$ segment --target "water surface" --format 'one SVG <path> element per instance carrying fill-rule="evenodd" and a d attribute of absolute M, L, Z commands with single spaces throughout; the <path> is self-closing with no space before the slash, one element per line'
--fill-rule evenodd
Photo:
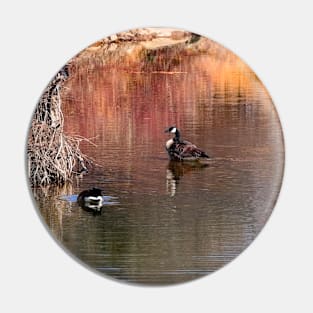
<path fill-rule="evenodd" d="M 282 134 L 278 118 L 269 95 L 254 73 L 230 53 L 221 59 L 215 59 L 208 55 L 181 56 L 178 62 L 171 64 L 170 71 L 134 71 L 109 64 L 80 65 L 67 83 L 67 90 L 63 96 L 63 107 L 67 134 L 90 137 L 96 146 L 83 142 L 83 152 L 92 157 L 98 165 L 86 175 L 61 188 L 50 188 L 46 190 L 34 190 L 42 216 L 56 237 L 66 249 L 85 263 L 100 272 L 125 281 L 153 284 L 164 284 L 184 282 L 215 271 L 233 259 L 245 249 L 261 230 L 271 213 L 281 185 L 284 155 Z M 163 129 L 175 124 L 181 131 L 182 137 L 196 144 L 213 157 L 207 164 L 169 162 L 164 146 L 168 136 Z M 82 190 L 94 186 L 102 188 L 105 195 L 115 197 L 117 204 L 104 207 L 101 215 L 95 216 L 79 208 L 77 204 L 60 200 L 58 196 L 77 194 Z"/>

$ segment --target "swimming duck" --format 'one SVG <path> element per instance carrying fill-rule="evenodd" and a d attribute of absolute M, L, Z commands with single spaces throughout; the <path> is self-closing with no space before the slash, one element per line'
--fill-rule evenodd
<path fill-rule="evenodd" d="M 189 161 L 198 160 L 201 158 L 210 158 L 207 154 L 192 143 L 187 141 L 180 138 L 180 131 L 174 126 L 172 126 L 165 130 L 166 133 L 170 133 L 174 134 L 174 137 L 170 139 L 166 142 L 166 149 L 168 153 L 170 160 L 181 161 L 185 161 L 183 160 Z"/>
<path fill-rule="evenodd" d="M 101 189 L 96 188 L 92 188 L 92 189 L 82 191 L 78 196 L 77 201 L 82 208 L 90 211 L 99 212 L 101 211 L 103 204 L 103 200 L 102 193 Z"/>

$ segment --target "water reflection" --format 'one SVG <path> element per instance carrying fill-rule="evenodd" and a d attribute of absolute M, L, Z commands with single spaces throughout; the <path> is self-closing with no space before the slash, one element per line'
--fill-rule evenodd
<path fill-rule="evenodd" d="M 170 161 L 167 168 L 166 173 L 166 190 L 168 194 L 172 197 L 175 196 L 178 185 L 182 176 L 187 175 L 186 179 L 188 179 L 188 172 L 193 172 L 197 171 L 202 170 L 209 166 L 209 164 L 196 161 L 194 162 L 186 162 Z"/>
<path fill-rule="evenodd" d="M 94 159 L 100 166 L 96 166 L 86 175 L 62 189 L 34 190 L 42 216 L 56 237 L 71 252 L 92 268 L 116 278 L 127 281 L 154 284 L 163 284 L 183 282 L 217 270 L 242 252 L 252 241 L 262 228 L 272 211 L 280 187 L 283 170 L 284 150 L 280 124 L 271 100 L 263 85 L 246 65 L 231 54 L 225 53 L 222 59 L 216 59 L 210 55 L 178 55 L 176 63 L 166 64 L 167 74 L 161 62 L 156 66 L 162 73 L 150 69 L 147 63 L 143 71 L 136 72 L 122 66 L 122 62 L 117 64 L 99 64 L 90 60 L 86 63 L 76 64 L 62 97 L 66 130 L 69 135 L 81 135 L 87 138 L 93 138 L 94 145 L 82 144 L 83 152 Z M 170 125 L 177 125 L 186 137 L 214 157 L 209 164 L 176 162 L 169 162 L 165 147 L 164 128 Z M 60 200 L 60 195 L 76 195 L 92 186 L 99 186 L 105 194 L 116 198 L 118 203 L 103 207 L 101 215 L 96 217 L 81 209 L 77 203 Z"/>
<path fill-rule="evenodd" d="M 58 240 L 62 242 L 63 236 L 63 228 L 64 218 L 69 215 L 75 219 L 73 214 L 73 210 L 75 210 L 75 205 L 70 202 L 66 202 L 59 198 L 62 195 L 68 195 L 73 193 L 73 186 L 71 183 L 67 183 L 62 186 L 51 186 L 35 188 L 32 189 L 34 199 L 37 203 L 41 214 L 47 225 L 52 232 Z"/>

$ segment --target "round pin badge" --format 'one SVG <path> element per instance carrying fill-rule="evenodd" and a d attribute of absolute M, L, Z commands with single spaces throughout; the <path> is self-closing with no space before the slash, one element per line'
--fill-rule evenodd
<path fill-rule="evenodd" d="M 27 174 L 34 200 L 43 221 L 61 247 L 92 270 L 120 281 L 150 285 L 166 285 L 187 282 L 219 270 L 245 250 L 260 232 L 271 214 L 281 187 L 284 168 L 284 149 L 283 134 L 278 115 L 268 91 L 250 67 L 232 52 L 216 42 L 193 32 L 169 28 L 141 28 L 115 34 L 94 43 L 69 60 L 50 81 L 37 102 L 30 124 L 27 141 Z"/>

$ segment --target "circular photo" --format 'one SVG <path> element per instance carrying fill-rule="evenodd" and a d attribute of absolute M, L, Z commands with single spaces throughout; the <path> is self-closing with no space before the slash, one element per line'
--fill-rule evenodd
<path fill-rule="evenodd" d="M 216 271 L 234 259 L 253 241 L 265 224 L 271 214 L 280 190 L 284 167 L 284 144 L 280 121 L 269 93 L 254 72 L 232 52 L 214 41 L 197 34 L 179 29 L 163 28 L 140 28 L 112 35 L 89 46 L 66 63 L 49 83 L 39 99 L 31 119 L 27 140 L 27 175 L 34 201 L 43 221 L 61 247 L 87 268 L 119 281 L 150 285 L 168 285 L 190 281 Z"/>

